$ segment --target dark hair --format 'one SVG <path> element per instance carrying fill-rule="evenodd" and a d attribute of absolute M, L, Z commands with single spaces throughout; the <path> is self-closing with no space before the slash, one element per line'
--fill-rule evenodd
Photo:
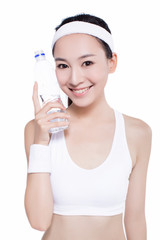
<path fill-rule="evenodd" d="M 102 19 L 98 17 L 89 14 L 85 14 L 83 13 L 74 16 L 63 19 L 60 25 L 58 25 L 55 29 L 56 31 L 62 26 L 67 23 L 75 21 L 81 21 L 95 24 L 96 25 L 100 26 L 107 30 L 110 34 L 111 32 L 106 22 Z M 110 59 L 112 58 L 112 52 L 108 44 L 102 40 L 96 37 L 98 41 L 99 41 L 103 48 L 105 52 L 107 58 Z M 69 107 L 72 103 L 71 99 L 68 98 L 68 105 Z M 52 53 L 54 56 L 54 48 L 53 46 Z"/>

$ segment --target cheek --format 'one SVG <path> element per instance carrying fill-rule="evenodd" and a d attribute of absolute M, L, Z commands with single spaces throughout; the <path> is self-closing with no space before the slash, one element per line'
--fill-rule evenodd
<path fill-rule="evenodd" d="M 67 71 L 58 71 L 57 69 L 56 73 L 57 79 L 60 86 L 61 87 L 63 87 L 67 82 L 69 77 L 69 73 L 68 75 Z"/>
<path fill-rule="evenodd" d="M 103 67 L 104 66 L 101 66 L 97 67 L 93 69 L 92 70 L 87 72 L 87 77 L 91 79 L 90 80 L 94 83 L 99 83 L 106 82 L 108 77 L 108 73 L 107 68 Z"/>

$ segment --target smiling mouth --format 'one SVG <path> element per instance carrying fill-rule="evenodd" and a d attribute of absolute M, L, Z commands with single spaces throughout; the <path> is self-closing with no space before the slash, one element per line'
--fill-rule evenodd
<path fill-rule="evenodd" d="M 94 85 L 87 87 L 86 88 L 76 89 L 69 89 L 72 91 L 76 93 L 84 93 L 85 92 L 93 86 Z"/>

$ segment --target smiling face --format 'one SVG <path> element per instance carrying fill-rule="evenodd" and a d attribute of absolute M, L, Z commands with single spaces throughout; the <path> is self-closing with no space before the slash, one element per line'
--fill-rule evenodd
<path fill-rule="evenodd" d="M 106 84 L 108 78 L 108 74 L 113 71 L 113 61 L 106 58 L 105 52 L 103 48 L 99 42 L 96 38 L 86 34 L 72 34 L 63 37 L 59 39 L 56 43 L 54 51 L 54 56 L 56 63 L 56 73 L 59 84 L 62 90 L 72 101 L 76 105 L 80 107 L 87 106 L 91 104 L 95 101 L 100 101 L 104 96 L 104 88 Z"/>

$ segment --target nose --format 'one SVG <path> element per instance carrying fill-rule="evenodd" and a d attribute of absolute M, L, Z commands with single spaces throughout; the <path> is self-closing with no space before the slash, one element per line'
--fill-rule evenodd
<path fill-rule="evenodd" d="M 69 81 L 70 88 L 71 87 L 73 88 L 79 86 L 80 84 L 84 82 L 84 77 L 81 71 L 78 67 L 76 67 L 72 68 L 72 69 Z"/>

